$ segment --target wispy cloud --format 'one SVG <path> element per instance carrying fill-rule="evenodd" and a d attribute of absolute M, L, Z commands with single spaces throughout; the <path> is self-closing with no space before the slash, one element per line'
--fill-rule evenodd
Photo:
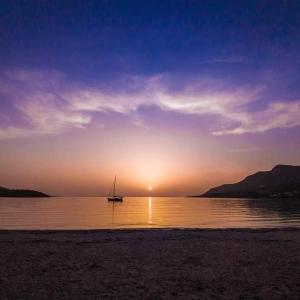
<path fill-rule="evenodd" d="M 300 101 L 286 102 L 278 102 L 270 103 L 264 110 L 253 113 L 249 113 L 245 114 L 245 118 L 240 118 L 240 124 L 234 128 L 230 129 L 225 129 L 218 131 L 212 132 L 216 135 L 233 134 L 255 133 L 259 133 L 267 131 L 271 129 L 278 128 L 290 128 L 295 127 L 300 125 Z"/>
<path fill-rule="evenodd" d="M 85 128 L 90 125 L 98 113 L 124 114 L 132 117 L 132 124 L 141 124 L 147 128 L 138 112 L 140 107 L 147 106 L 154 106 L 163 111 L 174 112 L 187 115 L 206 116 L 212 116 L 211 133 L 215 135 L 254 133 L 264 132 L 271 129 L 300 126 L 300 101 L 269 101 L 267 105 L 263 99 L 264 87 L 260 86 L 233 86 L 219 80 L 203 78 L 187 83 L 184 87 L 179 89 L 169 84 L 172 80 L 171 76 L 139 77 L 126 77 L 125 82 L 120 86 L 116 85 L 114 89 L 106 90 L 97 86 L 87 87 L 70 81 L 58 72 L 44 72 L 34 71 L 16 70 L 3 73 L 0 79 L 0 92 L 3 98 L 8 99 L 14 112 L 9 124 L 0 124 L 0 139 L 49 134 L 58 134 L 74 128 Z M 258 103 L 260 108 L 255 110 L 251 108 L 254 103 Z M 16 121 L 16 115 L 23 120 L 22 126 Z"/>
<path fill-rule="evenodd" d="M 227 152 L 238 153 L 244 153 L 253 152 L 260 151 L 260 148 L 256 147 L 250 147 L 246 148 L 234 148 L 226 149 Z"/>
<path fill-rule="evenodd" d="M 0 139 L 37 135 L 52 134 L 56 134 L 75 127 L 82 128 L 91 122 L 91 117 L 83 112 L 77 112 L 73 110 L 71 105 L 60 95 L 60 91 L 64 88 L 61 85 L 63 80 L 61 74 L 57 72 L 31 72 L 18 70 L 14 71 L 6 72 L 2 78 L 0 91 L 3 97 L 7 98 L 17 113 L 24 121 L 22 127 L 18 127 L 13 124 L 18 120 L 11 120 L 11 125 L 5 127 L 3 126 L 0 127 Z"/>
<path fill-rule="evenodd" d="M 199 62 L 202 64 L 234 64 L 243 63 L 245 60 L 243 58 L 239 57 L 226 57 L 222 58 L 221 57 L 217 58 L 213 58 L 201 61 Z"/>

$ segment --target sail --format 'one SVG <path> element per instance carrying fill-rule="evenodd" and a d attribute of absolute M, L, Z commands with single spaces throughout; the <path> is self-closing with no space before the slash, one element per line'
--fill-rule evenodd
<path fill-rule="evenodd" d="M 121 196 L 117 196 L 116 193 L 116 176 L 115 176 L 112 187 L 111 188 L 108 196 L 108 200 L 111 201 L 123 201 L 123 197 Z M 111 193 L 112 191 L 112 195 Z"/>

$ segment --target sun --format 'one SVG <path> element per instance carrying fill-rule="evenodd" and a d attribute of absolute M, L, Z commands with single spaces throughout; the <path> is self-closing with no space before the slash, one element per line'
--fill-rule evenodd
<path fill-rule="evenodd" d="M 150 191 L 152 190 L 152 186 L 150 184 L 148 187 L 149 192 Z"/>

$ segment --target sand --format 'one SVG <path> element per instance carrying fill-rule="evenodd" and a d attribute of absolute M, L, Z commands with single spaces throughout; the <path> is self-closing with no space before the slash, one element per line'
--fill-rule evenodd
<path fill-rule="evenodd" d="M 0 299 L 299 299 L 300 293 L 300 229 L 250 230 L 183 230 L 108 230 L 84 231 L 0 231 Z"/>

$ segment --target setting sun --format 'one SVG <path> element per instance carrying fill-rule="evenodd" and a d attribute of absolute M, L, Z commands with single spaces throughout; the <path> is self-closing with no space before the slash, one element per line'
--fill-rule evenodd
<path fill-rule="evenodd" d="M 152 190 L 152 186 L 150 184 L 148 187 L 149 192 L 150 191 Z"/>

